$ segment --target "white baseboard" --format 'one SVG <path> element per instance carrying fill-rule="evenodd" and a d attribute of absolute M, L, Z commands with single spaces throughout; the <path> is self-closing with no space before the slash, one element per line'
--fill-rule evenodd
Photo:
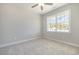
<path fill-rule="evenodd" d="M 72 43 L 65 41 L 54 39 L 50 38 L 46 36 L 45 39 L 49 39 L 55 41 L 62 43 L 69 45 L 76 47 L 78 47 L 79 49 L 79 45 L 74 43 Z"/>
<path fill-rule="evenodd" d="M 0 44 L 0 48 L 1 48 L 13 45 L 22 43 L 26 42 L 37 39 L 40 39 L 42 37 L 33 37 L 35 38 L 31 38 L 27 39 L 14 42 L 9 43 L 1 45 Z M 76 47 L 78 47 L 79 49 L 79 45 L 77 44 L 72 43 L 60 40 L 50 38 L 47 36 L 42 38 L 44 39 L 48 39 L 62 43 Z"/>
<path fill-rule="evenodd" d="M 33 37 L 35 38 L 31 38 L 23 40 L 18 41 L 5 44 L 1 45 L 0 44 L 0 48 L 1 48 L 13 45 L 22 43 L 33 40 L 41 38 L 39 37 Z"/>

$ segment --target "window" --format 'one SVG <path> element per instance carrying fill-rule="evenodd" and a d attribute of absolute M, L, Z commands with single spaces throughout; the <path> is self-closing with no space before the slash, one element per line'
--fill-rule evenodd
<path fill-rule="evenodd" d="M 60 32 L 69 32 L 70 30 L 70 10 L 65 10 L 65 11 L 55 14 L 57 15 L 48 16 L 47 19 L 47 31 Z"/>
<path fill-rule="evenodd" d="M 56 23 L 55 19 L 56 21 L 55 16 L 50 16 L 52 17 L 48 17 L 47 21 L 47 25 L 48 31 L 55 31 L 56 29 L 55 25 Z"/>

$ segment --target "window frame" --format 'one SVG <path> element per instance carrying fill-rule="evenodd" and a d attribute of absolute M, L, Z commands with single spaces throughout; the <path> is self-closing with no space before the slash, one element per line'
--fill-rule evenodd
<path fill-rule="evenodd" d="M 52 14 L 48 16 L 47 15 L 46 22 L 46 26 L 47 32 L 52 32 L 61 33 L 71 33 L 71 9 L 67 9 L 60 12 L 57 12 L 56 14 Z M 48 27 L 47 20 L 48 22 L 47 18 L 51 16 L 55 16 L 56 18 L 56 25 L 57 23 L 57 14 L 61 13 L 66 11 L 69 11 L 69 31 L 68 32 L 62 31 L 57 31 L 57 27 L 55 31 L 49 31 L 48 29 Z"/>

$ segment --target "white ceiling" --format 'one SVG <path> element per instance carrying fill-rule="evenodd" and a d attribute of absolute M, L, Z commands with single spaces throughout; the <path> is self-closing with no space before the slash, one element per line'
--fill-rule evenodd
<path fill-rule="evenodd" d="M 28 3 L 29 8 L 33 11 L 40 14 L 43 14 L 55 9 L 64 5 L 66 5 L 66 3 L 53 3 L 53 5 L 49 6 L 51 5 L 46 5 L 45 4 L 44 9 L 45 10 L 41 11 L 40 6 L 34 7 L 36 8 L 31 8 L 32 5 L 34 5 L 34 3 L 30 3 L 29 5 Z"/>
<path fill-rule="evenodd" d="M 49 6 L 51 5 L 46 5 L 45 4 L 44 9 L 45 10 L 41 11 L 40 6 L 38 6 L 34 8 L 31 7 L 36 3 L 26 3 L 24 4 L 17 4 L 17 6 L 20 6 L 18 8 L 31 11 L 35 13 L 42 14 L 44 14 L 50 11 L 62 6 L 68 4 L 66 3 L 53 3 L 53 5 Z M 15 4 L 14 3 L 14 5 L 15 5 Z"/>

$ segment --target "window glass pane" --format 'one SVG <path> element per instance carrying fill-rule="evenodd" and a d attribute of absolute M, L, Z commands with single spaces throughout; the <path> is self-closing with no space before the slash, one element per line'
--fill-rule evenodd
<path fill-rule="evenodd" d="M 63 12 L 57 15 L 57 31 L 59 31 L 63 32 L 64 30 L 64 12 Z"/>
<path fill-rule="evenodd" d="M 70 14 L 69 16 L 69 10 L 62 12 L 57 15 L 57 31 L 62 32 L 69 32 L 69 18 Z"/>
<path fill-rule="evenodd" d="M 47 30 L 50 31 L 55 31 L 56 29 L 55 24 L 56 26 L 56 21 L 55 16 L 51 16 L 53 17 L 48 17 L 47 20 Z"/>
<path fill-rule="evenodd" d="M 51 21 L 50 17 L 48 17 L 47 20 L 47 30 L 50 31 L 51 31 L 50 25 Z"/>
<path fill-rule="evenodd" d="M 70 22 L 69 24 L 70 20 L 70 14 L 68 9 L 66 12 L 65 10 L 65 23 L 64 21 L 65 27 L 65 32 L 69 32 L 70 28 Z"/>

